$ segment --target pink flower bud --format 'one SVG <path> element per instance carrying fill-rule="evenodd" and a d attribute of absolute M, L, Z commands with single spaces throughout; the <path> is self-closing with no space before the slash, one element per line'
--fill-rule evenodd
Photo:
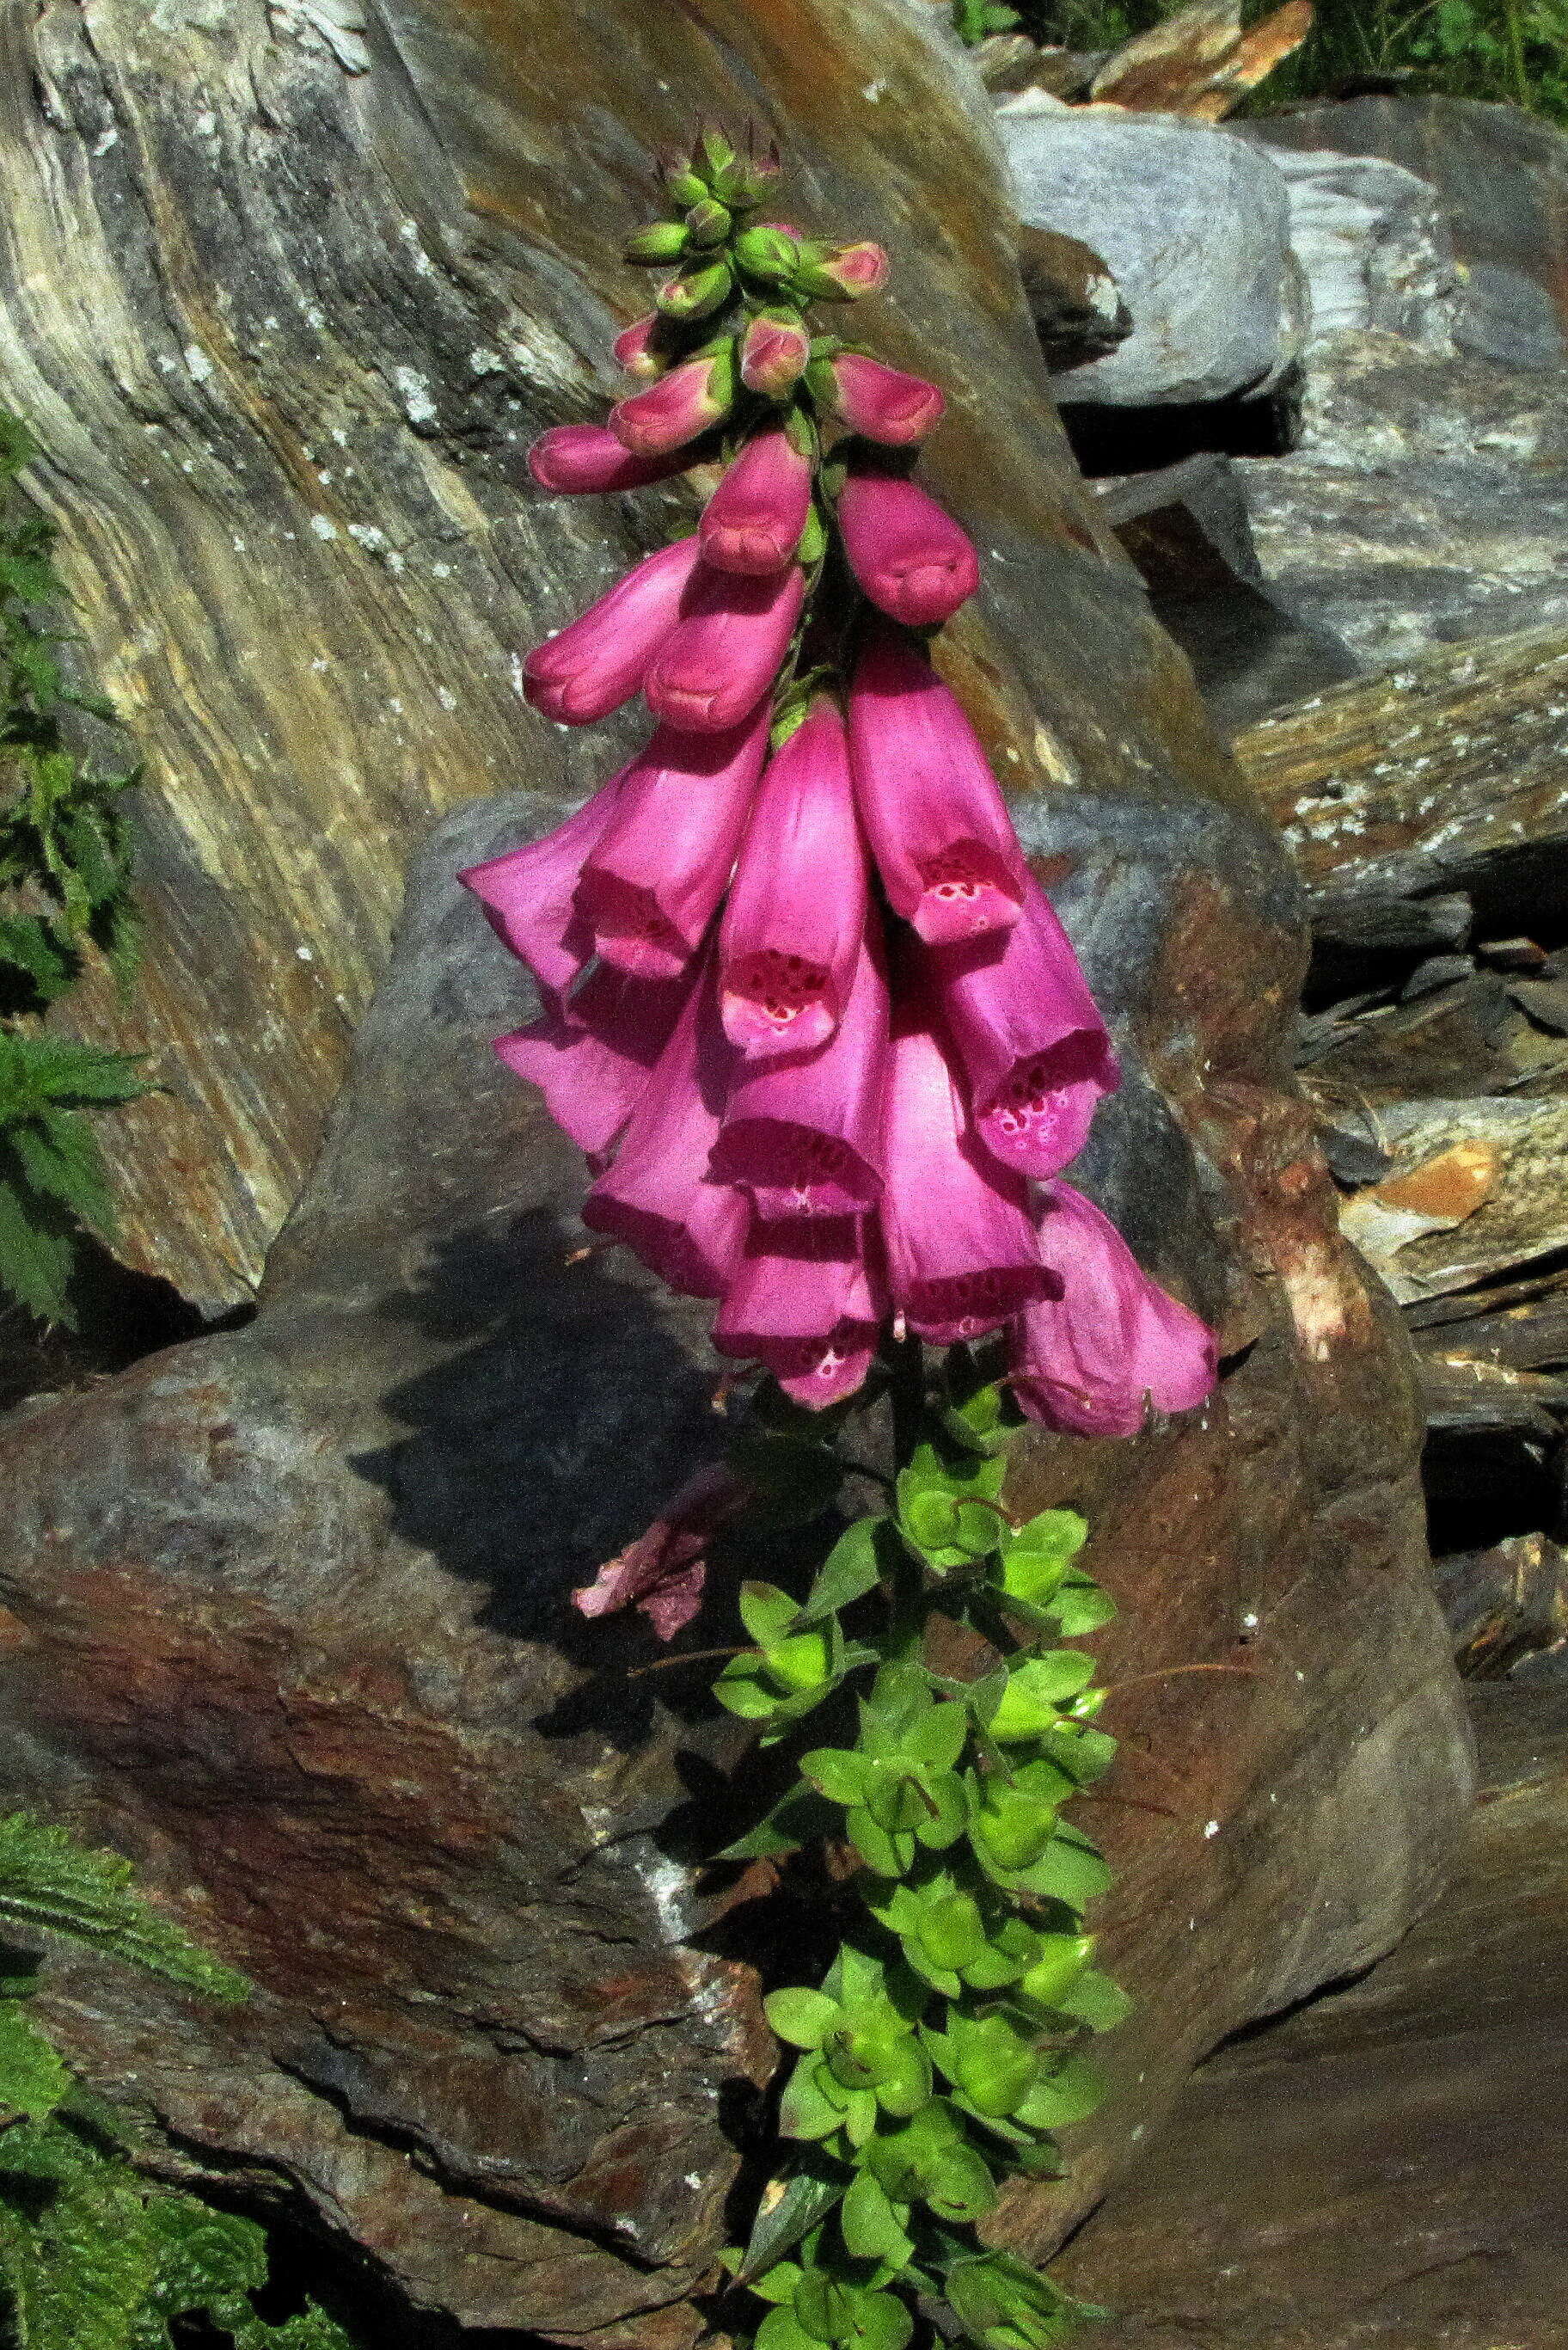
<path fill-rule="evenodd" d="M 548 717 L 566 724 L 589 723 L 619 706 L 641 687 L 650 660 L 680 620 L 698 567 L 701 542 L 695 535 L 644 558 L 582 616 L 530 653 L 524 661 L 524 687 L 527 700 Z"/>
<path fill-rule="evenodd" d="M 592 933 L 573 902 L 584 860 L 597 845 L 615 808 L 619 779 L 602 786 L 577 813 L 543 838 L 460 872 L 456 878 L 480 899 L 491 926 L 507 947 L 531 968 L 541 987 L 560 997 L 571 986 L 595 952 Z"/>
<path fill-rule="evenodd" d="M 1029 877 L 1005 802 L 982 751 L 958 703 L 938 678 L 920 647 L 879 622 L 868 629 L 848 698 L 850 756 L 859 815 L 894 910 L 930 944 L 955 941 L 1010 926 L 1016 919 Z"/>
<path fill-rule="evenodd" d="M 760 1360 L 792 1399 L 819 1410 L 859 1388 L 871 1364 L 886 1307 L 879 1281 L 866 1263 L 858 1220 L 846 1217 L 826 1222 L 757 1225 L 715 1321 L 712 1342 L 722 1354 Z"/>
<path fill-rule="evenodd" d="M 1097 1102 L 1119 1084 L 1119 1069 L 1099 1013 L 1065 933 L 1038 884 L 1029 876 L 1019 920 L 1004 932 L 934 952 L 929 961 L 942 1014 L 966 1078 L 976 1127 L 988 1151 L 1005 1165 L 1037 1180 L 1054 1175 L 1083 1148 Z"/>
<path fill-rule="evenodd" d="M 940 421 L 946 405 L 943 394 L 935 385 L 861 354 L 844 351 L 826 365 L 832 403 L 852 432 L 885 445 L 905 445 L 919 442 Z M 818 377 L 814 370 L 812 383 L 815 390 Z"/>
<path fill-rule="evenodd" d="M 728 572 L 755 575 L 773 574 L 793 559 L 810 508 L 813 477 L 811 460 L 796 452 L 783 426 L 756 434 L 729 466 L 703 513 L 700 530 L 704 561 Z"/>
<path fill-rule="evenodd" d="M 888 1058 L 888 998 L 878 958 L 863 943 L 843 1017 L 829 1042 L 816 1053 L 777 1059 L 741 1075 L 733 1085 L 711 1161 L 713 1174 L 748 1189 L 763 1219 L 836 1217 L 874 1207 L 883 1190 L 883 1123 Z"/>
<path fill-rule="evenodd" d="M 646 672 L 645 690 L 649 708 L 675 727 L 696 732 L 722 731 L 740 723 L 767 693 L 784 658 L 804 597 L 805 578 L 796 565 L 764 577 L 744 577 L 700 567 L 684 617 L 659 650 Z"/>
<path fill-rule="evenodd" d="M 587 1228 L 626 1243 L 656 1275 L 682 1295 L 720 1296 L 739 1265 L 752 1216 L 743 1194 L 708 1175 L 709 1158 L 717 1137 L 731 1058 L 713 1009 L 710 971 L 705 968 L 688 994 L 681 1016 L 639 1097 L 614 1163 L 592 1185 L 582 1212 Z"/>
<path fill-rule="evenodd" d="M 859 465 L 851 470 L 838 501 L 838 517 L 849 565 L 865 593 L 880 609 L 910 627 L 923 627 L 944 622 L 979 586 L 979 561 L 969 537 L 935 501 L 911 481 Z"/>
<path fill-rule="evenodd" d="M 514 1073 L 540 1087 L 550 1118 L 592 1159 L 608 1150 L 638 1105 L 670 1035 L 689 990 L 682 983 L 656 984 L 632 982 L 620 972 L 603 968 L 592 972 L 566 1007 L 556 1006 L 524 1029 L 495 1040 L 494 1052 Z"/>
<path fill-rule="evenodd" d="M 761 312 L 749 322 L 741 346 L 740 376 L 746 388 L 774 400 L 786 398 L 806 368 L 810 356 L 810 336 L 804 322 L 794 312 Z"/>
<path fill-rule="evenodd" d="M 655 311 L 635 321 L 618 335 L 612 346 L 614 356 L 623 369 L 638 377 L 651 380 L 662 376 L 667 370 L 669 360 L 659 340 L 659 315 Z"/>
<path fill-rule="evenodd" d="M 719 988 L 722 1023 L 732 1043 L 753 1060 L 814 1051 L 830 1037 L 845 1008 L 861 950 L 867 910 L 866 857 L 857 821 L 843 723 L 834 704 L 824 696 L 771 760 L 755 800 L 726 906 L 720 938 Z"/>
<path fill-rule="evenodd" d="M 884 1142 L 886 1182 L 881 1212 L 892 1298 L 917 1336 L 948 1345 L 981 1336 L 1059 1288 L 1058 1279 L 1043 1265 L 1023 1180 L 990 1161 L 971 1135 L 948 1058 L 930 1030 L 910 1023 L 894 1035 Z"/>
<path fill-rule="evenodd" d="M 880 290 L 888 280 L 890 266 L 888 255 L 879 244 L 867 241 L 828 250 L 808 248 L 797 275 L 797 284 L 809 299 L 856 300 Z"/>
<path fill-rule="evenodd" d="M 606 426 L 570 425 L 552 428 L 538 438 L 528 451 L 527 463 L 534 480 L 545 490 L 568 494 L 600 493 L 633 490 L 667 478 L 683 469 L 684 460 L 680 452 L 654 458 L 633 455 Z"/>
<path fill-rule="evenodd" d="M 1167 1413 L 1192 1409 L 1213 1390 L 1218 1352 L 1213 1336 L 1200 1319 L 1143 1274 L 1118 1232 L 1091 1202 L 1064 1182 L 1048 1189 L 1040 1222 L 1041 1255 L 1060 1279 L 1061 1295 L 1028 1307 L 1012 1332 L 1012 1389 L 1025 1413 L 1049 1426 L 1106 1438 L 1132 1435 L 1142 1428 L 1148 1405 Z"/>
<path fill-rule="evenodd" d="M 703 937 L 729 883 L 766 754 L 769 713 L 761 708 L 742 727 L 721 733 L 693 734 L 662 727 L 617 779 L 614 808 L 582 867 L 575 902 L 601 957 L 625 971 L 648 978 L 672 978 L 684 970 Z"/>
<path fill-rule="evenodd" d="M 627 397 L 610 411 L 609 427 L 628 449 L 642 456 L 658 455 L 682 447 L 728 415 L 735 392 L 735 366 L 732 347 L 727 344 L 722 350 L 689 360 L 670 369 L 646 390 Z"/>

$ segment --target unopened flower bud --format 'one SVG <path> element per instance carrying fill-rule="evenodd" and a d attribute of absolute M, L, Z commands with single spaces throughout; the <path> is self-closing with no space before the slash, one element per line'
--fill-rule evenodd
<path fill-rule="evenodd" d="M 807 364 L 809 344 L 804 320 L 793 310 L 781 307 L 761 312 L 749 322 L 741 348 L 740 376 L 749 390 L 772 398 L 787 397 Z"/>
<path fill-rule="evenodd" d="M 693 204 L 687 215 L 686 224 L 691 243 L 699 249 L 708 249 L 722 244 L 730 234 L 732 215 L 723 203 L 705 197 Z"/>
<path fill-rule="evenodd" d="M 682 156 L 672 165 L 667 165 L 663 175 L 665 187 L 671 203 L 685 209 L 705 201 L 709 193 L 706 182 L 691 169 L 689 162 Z"/>
<path fill-rule="evenodd" d="M 707 179 L 711 186 L 715 176 L 737 161 L 737 152 L 732 143 L 716 124 L 705 124 L 699 134 L 693 154 L 693 168 Z"/>
<path fill-rule="evenodd" d="M 797 268 L 798 246 L 783 230 L 770 224 L 745 230 L 735 241 L 733 250 L 736 263 L 746 275 L 768 284 L 785 284 L 793 278 Z"/>
<path fill-rule="evenodd" d="M 922 439 L 942 417 L 946 404 L 940 390 L 927 381 L 859 353 L 843 351 L 832 359 L 814 362 L 806 376 L 813 397 L 836 409 L 854 433 L 887 445 L 909 445 Z"/>
<path fill-rule="evenodd" d="M 808 299 L 851 301 L 879 290 L 886 284 L 890 266 L 885 250 L 874 243 L 867 242 L 836 249 L 806 246 L 798 256 L 794 281 L 800 292 Z"/>
<path fill-rule="evenodd" d="M 659 341 L 659 316 L 657 311 L 649 314 L 628 327 L 616 338 L 612 348 L 617 361 L 625 370 L 650 381 L 663 373 L 669 363 L 669 355 L 660 348 Z"/>
<path fill-rule="evenodd" d="M 716 349 L 679 365 L 647 389 L 618 403 L 608 417 L 611 429 L 627 448 L 640 455 L 655 455 L 685 445 L 727 415 L 735 399 L 736 375 L 732 343 L 726 341 Z"/>
<path fill-rule="evenodd" d="M 714 262 L 670 280 L 659 288 L 656 300 L 659 311 L 668 317 L 684 320 L 701 319 L 720 308 L 730 294 L 734 278 L 727 262 Z"/>
<path fill-rule="evenodd" d="M 683 223 L 661 222 L 650 225 L 633 234 L 625 247 L 625 258 L 633 265 L 653 266 L 679 260 L 686 250 L 689 234 Z"/>
<path fill-rule="evenodd" d="M 763 182 L 747 164 L 738 158 L 733 162 L 713 174 L 711 184 L 714 195 L 727 204 L 745 208 L 753 208 L 762 199 Z"/>

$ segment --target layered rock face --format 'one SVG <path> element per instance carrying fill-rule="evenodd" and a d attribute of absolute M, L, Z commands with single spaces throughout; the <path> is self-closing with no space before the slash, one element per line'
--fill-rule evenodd
<path fill-rule="evenodd" d="M 1130 1075 L 1077 1174 L 1121 1220 L 1147 1264 L 1219 1322 L 1228 1375 L 1208 1410 L 1127 1446 L 1036 1437 L 1018 1465 L 1019 1503 L 1083 1505 L 1124 1621 L 1103 1648 L 1127 1759 L 1096 1818 L 1118 1873 L 1106 1951 L 1140 2008 L 1106 2048 L 1114 2094 L 1075 2137 L 1066 2185 L 1018 2189 L 1000 2224 L 1034 2251 L 1056 2243 L 1205 2047 L 1385 1949 L 1433 1889 L 1469 1792 L 1469 1750 L 1421 1547 L 1414 1399 L 1398 1331 L 1343 1243 L 1312 1125 L 1282 1074 L 1303 954 L 1297 887 L 1065 452 L 1017 275 L 999 164 L 940 41 L 893 0 L 607 0 L 576 14 L 491 0 L 373 0 L 364 9 L 63 1 L 6 24 L 5 390 L 51 452 L 37 490 L 67 524 L 93 659 L 131 708 L 147 751 L 151 983 L 101 1033 L 147 1046 L 170 1090 L 129 1123 L 119 1170 L 137 1251 L 205 1298 L 242 1295 L 311 1156 L 356 1024 L 354 1070 L 249 1327 L 200 1340 L 5 1426 L 0 1782 L 141 1862 L 148 1883 L 259 1985 L 250 2007 L 219 2014 L 99 1971 L 58 1970 L 50 2019 L 90 2080 L 138 2108 L 161 2163 L 276 2204 L 366 2255 L 412 2304 L 607 2350 L 686 2350 L 771 2059 L 752 1968 L 769 1925 L 709 1897 L 697 1837 L 742 1750 L 681 1674 L 623 1682 L 644 1636 L 578 1624 L 566 1596 L 719 1441 L 702 1322 L 614 1263 L 576 1263 L 580 1165 L 487 1050 L 530 999 L 451 874 L 556 820 L 615 757 L 616 730 L 568 737 L 524 711 L 513 662 L 684 514 L 677 490 L 577 509 L 519 489 L 520 451 L 537 427 L 594 412 L 593 353 L 646 297 L 618 248 L 639 213 L 645 154 L 707 112 L 781 134 L 805 222 L 877 235 L 896 262 L 877 351 L 943 378 L 953 408 L 929 454 L 933 488 L 976 534 L 988 584 L 943 650 L 1117 1033 Z M 442 804 L 518 785 L 448 819 L 414 871 L 399 949 L 373 999 L 407 844 Z M 701 1637 L 733 1637 L 718 1598 Z"/>

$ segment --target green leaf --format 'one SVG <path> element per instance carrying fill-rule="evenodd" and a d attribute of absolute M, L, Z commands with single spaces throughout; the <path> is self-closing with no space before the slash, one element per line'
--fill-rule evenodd
<path fill-rule="evenodd" d="M 770 2204 L 764 2197 L 736 2275 L 738 2282 L 744 2283 L 776 2262 L 827 2216 L 846 2190 L 844 2174 L 803 2167 L 784 2183 L 782 2194 Z M 801 2158 L 803 2162 L 819 2158 Z"/>
<path fill-rule="evenodd" d="M 1078 1910 L 1109 1887 L 1111 1874 L 1091 1840 L 1065 1824 L 1060 1822 L 1041 1860 L 1018 1875 L 1019 1885 L 1041 1897 L 1059 1900 Z"/>
<path fill-rule="evenodd" d="M 805 1844 L 823 1839 L 837 1825 L 828 1804 L 808 1789 L 793 1787 L 752 1830 L 725 1847 L 714 1858 L 730 1861 L 774 1856 L 797 1850 Z"/>
<path fill-rule="evenodd" d="M 778 2037 L 805 2050 L 818 2049 L 839 2022 L 841 2011 L 836 2002 L 820 1991 L 803 1988 L 785 1988 L 771 1993 L 763 2002 L 770 2025 Z"/>
<path fill-rule="evenodd" d="M 1075 1650 L 1057 1650 L 1033 1657 L 1009 1669 L 1006 1685 L 986 1726 L 992 1737 L 1002 1743 L 1032 1740 L 1054 1725 L 1059 1708 L 1078 1694 L 1093 1679 L 1096 1662 L 1090 1655 Z"/>
<path fill-rule="evenodd" d="M 1114 1599 L 1089 1577 L 1069 1574 L 1051 1602 L 1050 1612 L 1065 1638 L 1077 1638 L 1096 1630 L 1113 1620 L 1117 1612 Z"/>
<path fill-rule="evenodd" d="M 1065 1993 L 1054 2003 L 1095 2033 L 1105 2033 L 1116 2028 L 1129 2014 L 1135 2003 L 1129 1994 L 1103 1971 L 1086 1970 Z"/>
<path fill-rule="evenodd" d="M 845 2113 L 841 2105 L 830 2100 L 819 2080 L 817 2060 L 805 2056 L 797 2064 L 782 2095 L 778 2126 L 783 2136 L 812 2142 L 827 2137 L 842 2126 Z"/>
<path fill-rule="evenodd" d="M 778 1645 L 794 1627 L 799 1612 L 798 1603 L 776 1586 L 759 1581 L 749 1581 L 742 1585 L 738 1608 L 747 1634 L 765 1651 Z"/>
<path fill-rule="evenodd" d="M 49 1932 L 209 1997 L 234 2002 L 249 1997 L 250 1986 L 242 1975 L 200 1948 L 182 1929 L 157 1913 L 133 1887 L 131 1865 L 117 1855 L 84 1847 L 66 1832 L 23 1812 L 0 1819 L 0 1924 Z"/>
<path fill-rule="evenodd" d="M 804 2332 L 789 2308 L 779 2307 L 771 2310 L 763 2321 L 755 2337 L 755 2350 L 823 2350 L 822 2342 Z"/>
<path fill-rule="evenodd" d="M 778 1710 L 778 1694 L 761 1680 L 758 1659 L 733 1659 L 723 1669 L 713 1683 L 713 1693 L 730 1711 L 745 1720 L 768 1719 Z"/>
<path fill-rule="evenodd" d="M 858 1805 L 846 1813 L 845 1831 L 868 1866 L 880 1877 L 902 1876 L 913 1863 L 916 1839 L 908 1831 L 890 1834 L 877 1824 L 869 1810 Z"/>
<path fill-rule="evenodd" d="M 19 2115 L 36 2122 L 53 2112 L 69 2094 L 73 2085 L 68 2071 L 51 2045 L 14 2000 L 0 2001 L 0 2124 Z"/>
<path fill-rule="evenodd" d="M 1085 2058 L 1069 2057 L 1052 2073 L 1036 2080 L 1017 2111 L 1017 2117 L 1033 2128 L 1054 2131 L 1087 2117 L 1104 2101 L 1105 2086 L 1100 2074 Z"/>
<path fill-rule="evenodd" d="M 863 1518 L 849 1527 L 834 1546 L 816 1575 L 799 1619 L 803 1627 L 814 1624 L 829 1615 L 836 1614 L 875 1587 L 887 1570 L 884 1551 L 893 1527 L 886 1515 Z"/>
<path fill-rule="evenodd" d="M 865 1804 L 877 1767 L 867 1758 L 852 1750 L 823 1748 L 810 1751 L 801 1757 L 800 1771 L 826 1798 L 842 1806 Z"/>
<path fill-rule="evenodd" d="M 737 1474 L 756 1489 L 760 1498 L 748 1513 L 749 1523 L 769 1531 L 781 1531 L 810 1522 L 833 1505 L 844 1479 L 843 1463 L 828 1445 L 770 1430 L 749 1428 L 735 1435 L 728 1448 L 729 1459 Z"/>
<path fill-rule="evenodd" d="M 846 2248 L 856 2258 L 885 2262 L 899 2269 L 913 2256 L 914 2246 L 903 2225 L 908 2207 L 896 2207 L 870 2171 L 859 2171 L 845 2198 L 840 2213 L 840 2223 Z"/>
<path fill-rule="evenodd" d="M 0 1146 L 0 1284 L 42 1322 L 75 1326 L 68 1298 L 68 1284 L 77 1253 L 76 1240 L 69 1228 L 49 1213 L 49 1205 L 5 1175 L 5 1149 Z"/>

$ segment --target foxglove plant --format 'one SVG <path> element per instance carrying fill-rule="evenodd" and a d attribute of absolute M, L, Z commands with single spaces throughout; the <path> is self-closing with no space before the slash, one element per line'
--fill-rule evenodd
<path fill-rule="evenodd" d="M 530 452 L 539 487 L 559 494 L 630 491 L 700 463 L 723 467 L 695 531 L 652 555 L 523 664 L 528 700 L 559 723 L 591 723 L 640 692 L 658 724 L 647 746 L 554 834 L 465 873 L 499 936 L 535 972 L 542 1014 L 496 1047 L 590 1159 L 584 1222 L 680 1293 L 716 1300 L 715 1347 L 764 1371 L 726 1469 L 705 1472 L 576 1601 L 587 1615 L 636 1604 L 668 1640 L 701 1606 L 707 1544 L 762 1499 L 774 1523 L 822 1514 L 845 1472 L 831 1444 L 851 1401 L 890 1396 L 898 1466 L 889 1509 L 844 1534 L 804 1598 L 748 1583 L 740 1607 L 753 1643 L 719 1675 L 716 1694 L 773 1742 L 817 1708 L 846 1742 L 802 1756 L 805 1784 L 727 1856 L 774 1856 L 822 1834 L 857 1856 L 865 1909 L 820 1990 L 774 1992 L 769 2015 L 801 2054 L 779 2120 L 798 2152 L 732 2269 L 770 2307 L 757 2350 L 902 2350 L 922 2295 L 981 2350 L 1025 2350 L 1059 2339 L 1074 2311 L 1043 2277 L 972 2237 L 1004 2173 L 1051 2166 L 1050 2131 L 1090 2110 L 1095 2094 L 1072 2037 L 1117 2020 L 1121 1996 L 1091 1969 L 1081 1914 L 1104 1866 L 1059 1806 L 1110 1761 L 1086 1655 L 1029 1646 L 1043 1629 L 1075 1637 L 1107 1619 L 1110 1605 L 1074 1563 L 1083 1523 L 1057 1511 L 1016 1524 L 1002 1499 L 1006 1443 L 1022 1421 L 1106 1437 L 1201 1401 L 1214 1383 L 1214 1341 L 1194 1314 L 1147 1278 L 1107 1219 L 1061 1178 L 1119 1074 L 1106 1028 L 1063 929 L 1029 868 L 984 751 L 931 661 L 927 639 L 977 588 L 975 548 L 910 471 L 945 405 L 940 390 L 811 325 L 812 304 L 850 304 L 886 283 L 888 256 L 869 242 L 835 247 L 759 215 L 778 167 L 710 130 L 663 167 L 669 215 L 631 239 L 628 259 L 672 272 L 615 350 L 638 382 L 607 423 L 556 426 Z M 998 1659 L 979 1680 L 948 1681 L 920 1660 L 932 1614 L 971 1622 Z"/>

